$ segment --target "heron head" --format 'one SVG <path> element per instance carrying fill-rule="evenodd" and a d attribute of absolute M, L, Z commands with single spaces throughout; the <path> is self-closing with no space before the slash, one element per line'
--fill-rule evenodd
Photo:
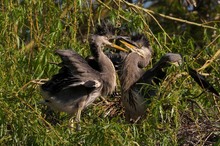
<path fill-rule="evenodd" d="M 150 45 L 148 40 L 146 36 L 142 34 L 136 34 L 132 36 L 131 39 L 131 40 L 135 46 L 141 49 L 144 47 L 148 48 Z"/>
<path fill-rule="evenodd" d="M 117 49 L 121 51 L 127 52 L 127 50 L 109 41 L 116 39 L 118 39 L 123 37 L 125 36 L 121 36 L 105 35 L 91 35 L 90 40 L 91 43 L 95 44 L 102 49 L 106 46 L 108 47 Z"/>
<path fill-rule="evenodd" d="M 131 52 L 135 52 L 140 55 L 140 56 L 145 57 L 145 56 L 153 53 L 153 51 L 151 47 L 147 38 L 142 34 L 136 34 L 132 36 L 130 40 L 126 38 L 121 38 L 120 42 L 125 45 L 125 46 L 131 50 Z"/>
<path fill-rule="evenodd" d="M 183 60 L 180 54 L 174 53 L 169 53 L 165 54 L 161 59 L 160 62 L 162 62 L 168 64 L 174 64 L 176 66 L 180 66 L 182 64 Z"/>
<path fill-rule="evenodd" d="M 90 40 L 90 42 L 97 44 L 98 46 L 111 45 L 111 43 L 108 38 L 107 36 L 103 35 L 91 35 Z"/>

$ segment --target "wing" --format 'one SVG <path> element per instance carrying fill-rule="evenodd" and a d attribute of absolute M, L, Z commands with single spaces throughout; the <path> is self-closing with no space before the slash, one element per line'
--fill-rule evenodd
<path fill-rule="evenodd" d="M 101 83 L 100 81 L 95 79 L 93 80 L 80 80 L 80 78 L 76 78 L 68 68 L 64 66 L 64 67 L 61 68 L 58 74 L 53 75 L 53 77 L 51 79 L 41 86 L 41 88 L 45 91 L 47 91 L 53 94 L 55 94 L 65 89 L 74 87 L 79 86 L 83 86 L 91 89 L 100 87 Z"/>
<path fill-rule="evenodd" d="M 62 61 L 62 65 L 67 67 L 68 68 L 69 68 L 72 73 L 73 74 L 78 75 L 84 77 L 85 75 L 88 79 L 89 76 L 97 76 L 97 71 L 96 71 L 90 66 L 89 65 L 84 58 L 74 51 L 72 50 L 56 50 L 55 53 L 61 57 Z"/>
<path fill-rule="evenodd" d="M 196 71 L 189 67 L 188 66 L 188 70 L 190 75 L 199 85 L 201 87 L 204 89 L 208 90 L 208 91 L 213 93 L 217 96 L 219 96 L 219 94 L 215 89 L 209 82 L 205 80 L 205 77 L 200 74 Z"/>
<path fill-rule="evenodd" d="M 55 92 L 55 93 L 58 92 L 64 87 L 68 86 L 70 84 L 71 78 L 72 77 L 71 73 L 68 68 L 64 66 L 65 67 L 63 67 L 60 69 L 58 74 L 54 75 L 53 75 L 51 79 L 41 86 L 41 87 L 44 91 Z"/>
<path fill-rule="evenodd" d="M 61 65 L 62 67 L 59 71 L 59 73 L 55 75 L 47 82 L 40 87 L 45 91 L 47 91 L 54 94 L 64 89 L 70 88 L 78 86 L 83 86 L 87 88 L 96 88 L 101 86 L 101 81 L 99 76 L 99 72 L 92 69 L 84 59 L 80 55 L 75 52 L 71 50 L 57 50 L 56 53 L 57 54 L 61 57 L 62 61 Z"/>

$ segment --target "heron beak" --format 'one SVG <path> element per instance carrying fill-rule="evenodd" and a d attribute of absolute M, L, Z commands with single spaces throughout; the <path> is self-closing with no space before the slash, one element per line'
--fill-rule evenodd
<path fill-rule="evenodd" d="M 115 44 L 111 43 L 110 47 L 117 49 L 121 51 L 127 52 L 129 51 Z"/>
<path fill-rule="evenodd" d="M 121 51 L 128 52 L 128 50 L 126 50 L 126 49 L 115 44 L 110 42 L 109 46 L 112 48 L 114 48 Z M 122 36 L 112 36 L 108 39 L 111 40 L 117 39 L 115 40 L 120 39 L 127 39 L 130 37 Z"/>
<path fill-rule="evenodd" d="M 138 48 L 137 50 L 137 47 L 129 42 L 128 44 L 128 42 L 123 40 L 118 40 L 129 49 L 134 52 L 137 52 Z"/>
<path fill-rule="evenodd" d="M 129 49 L 133 52 L 137 53 L 138 54 L 143 57 L 145 57 L 142 50 L 140 49 L 142 48 L 140 48 L 128 40 L 124 41 L 125 40 L 121 40 L 119 41 L 123 44 Z"/>

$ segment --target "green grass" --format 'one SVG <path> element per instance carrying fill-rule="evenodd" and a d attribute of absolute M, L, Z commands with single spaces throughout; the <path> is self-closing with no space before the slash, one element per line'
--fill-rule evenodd
<path fill-rule="evenodd" d="M 220 48 L 219 29 L 219 21 L 214 19 L 220 10 L 218 6 L 214 9 L 206 10 L 212 18 L 207 18 L 202 15 L 200 19 L 196 13 L 189 13 L 180 5 L 176 2 L 171 3 L 167 0 L 166 3 L 151 8 L 156 13 L 151 16 L 137 7 L 129 6 L 127 10 L 121 8 L 127 4 L 121 1 L 119 9 L 114 2 L 107 4 L 111 10 L 105 15 L 106 7 L 102 4 L 98 3 L 98 7 L 96 11 L 85 6 L 85 2 L 79 0 L 72 2 L 64 0 L 61 8 L 55 4 L 53 0 L 45 2 L 41 1 L 25 1 L 20 2 L 4 1 L 0 2 L 0 82 L 0 145 L 119 145 L 180 145 L 185 143 L 189 143 L 201 145 L 211 143 L 216 145 L 220 144 L 220 129 L 219 125 L 220 111 L 220 104 L 219 99 L 215 97 L 210 93 L 205 91 L 187 74 L 186 69 L 187 65 L 195 69 L 202 67 L 206 61 L 212 59 Z M 88 35 L 93 32 L 93 24 L 97 24 L 99 20 L 104 17 L 108 18 L 115 26 L 120 25 L 127 28 L 128 35 L 133 31 L 141 31 L 147 35 L 154 50 L 154 55 L 150 67 L 164 54 L 168 52 L 181 53 L 185 61 L 180 68 L 174 67 L 168 68 L 168 75 L 164 82 L 158 87 L 158 92 L 157 96 L 153 97 L 148 109 L 147 118 L 140 124 L 129 124 L 125 122 L 123 115 L 123 110 L 118 103 L 113 105 L 109 108 L 118 111 L 105 116 L 109 109 L 102 100 L 97 99 L 94 104 L 84 111 L 82 117 L 82 131 L 77 132 L 68 128 L 68 123 L 69 117 L 63 113 L 54 113 L 51 117 L 46 114 L 48 110 L 38 102 L 42 99 L 39 89 L 38 80 L 49 78 L 58 71 L 58 67 L 48 62 L 60 62 L 59 58 L 54 55 L 54 50 L 59 49 L 72 48 L 84 56 L 89 54 L 88 44 L 82 41 L 88 42 Z M 220 93 L 220 60 L 219 55 L 204 69 L 200 71 L 203 73 L 208 73 L 207 79 Z M 197 24 L 202 24 L 202 20 L 208 22 L 203 26 L 198 26 L 187 23 L 179 22 L 176 18 L 183 20 L 188 20 Z M 157 13 L 168 15 L 172 14 L 174 20 L 163 18 Z M 107 100 L 112 102 L 120 99 L 107 97 Z M 165 8 L 169 6 L 169 11 Z M 206 27 L 211 25 L 213 28 Z M 163 27 L 159 27 L 158 23 Z"/>

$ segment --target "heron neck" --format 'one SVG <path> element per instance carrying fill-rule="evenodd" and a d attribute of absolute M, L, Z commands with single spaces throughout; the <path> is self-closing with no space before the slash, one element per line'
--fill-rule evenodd
<path fill-rule="evenodd" d="M 94 58 L 98 58 L 100 53 L 103 52 L 101 48 L 101 46 L 99 46 L 99 45 L 95 43 L 91 43 L 90 46 L 90 50 L 91 52 L 94 57 Z"/>
<path fill-rule="evenodd" d="M 101 46 L 94 43 L 90 45 L 92 55 L 96 58 L 99 65 L 100 72 L 102 80 L 103 80 L 103 84 L 102 95 L 106 95 L 112 93 L 114 91 L 116 84 L 116 76 L 115 69 L 112 62 L 111 61 L 104 53 L 102 50 Z"/>
<path fill-rule="evenodd" d="M 143 66 L 145 66 L 145 63 L 142 64 L 144 65 L 139 66 L 140 62 L 142 60 L 138 54 L 134 53 L 130 54 L 129 54 L 125 60 L 122 66 L 121 72 L 119 76 L 120 76 L 120 80 L 121 86 L 123 91 L 125 91 L 129 90 L 131 86 L 135 84 L 144 73 Z"/>
<path fill-rule="evenodd" d="M 94 57 L 95 58 L 96 58 L 100 68 L 100 72 L 106 72 L 106 73 L 110 72 L 115 71 L 113 64 L 110 59 L 106 56 L 102 50 L 102 46 L 98 44 L 94 43 L 91 43 L 90 46 L 91 52 Z"/>
<path fill-rule="evenodd" d="M 101 52 L 98 59 L 99 65 L 100 67 L 101 77 L 103 80 L 103 84 L 102 95 L 106 95 L 110 94 L 115 90 L 116 84 L 116 72 L 114 67 L 110 59 L 102 52 Z"/>

